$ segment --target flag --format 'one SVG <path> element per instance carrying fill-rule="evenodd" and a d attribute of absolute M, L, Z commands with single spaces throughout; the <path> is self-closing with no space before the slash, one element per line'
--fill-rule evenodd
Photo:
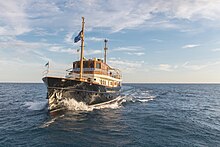
<path fill-rule="evenodd" d="M 77 43 L 80 39 L 81 41 L 81 36 L 82 32 L 81 30 L 78 35 L 74 38 L 74 43 Z"/>
<path fill-rule="evenodd" d="M 49 60 L 45 65 L 46 68 L 48 66 L 49 68 Z"/>

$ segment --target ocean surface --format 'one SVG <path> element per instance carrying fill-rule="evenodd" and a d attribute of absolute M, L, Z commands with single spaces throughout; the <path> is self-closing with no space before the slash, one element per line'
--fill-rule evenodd
<path fill-rule="evenodd" d="M 163 147 L 167 146 L 184 147 L 188 146 L 203 147 L 213 147 L 220 146 L 220 85 L 216 84 L 124 84 L 121 96 L 125 100 L 120 104 L 116 103 L 102 108 L 88 108 L 80 104 L 70 102 L 68 110 L 61 112 L 49 113 L 47 109 L 46 88 L 43 84 L 24 84 L 2 83 L 0 86 L 0 146 L 4 147 L 9 146 L 51 147 L 58 146 L 127 146 L 142 146 L 146 147 L 150 146 Z"/>

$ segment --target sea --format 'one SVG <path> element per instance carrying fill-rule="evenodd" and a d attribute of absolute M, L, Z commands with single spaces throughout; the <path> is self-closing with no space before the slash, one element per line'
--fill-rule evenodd
<path fill-rule="evenodd" d="M 80 103 L 69 102 L 67 110 L 55 112 L 48 112 L 46 95 L 47 91 L 43 83 L 0 83 L 0 146 L 5 147 L 15 147 L 19 146 L 23 147 L 75 147 L 79 146 L 86 147 L 116 147 L 114 146 L 155 147 L 215 147 L 220 146 L 220 84 L 123 84 L 120 98 L 124 98 L 122 102 L 108 105 L 104 107 L 94 108 L 90 108 Z"/>

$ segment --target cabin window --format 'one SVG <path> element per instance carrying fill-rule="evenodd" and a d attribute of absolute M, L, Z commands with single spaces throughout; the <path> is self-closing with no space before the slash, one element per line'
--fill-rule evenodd
<path fill-rule="evenodd" d="M 83 67 L 84 68 L 88 68 L 88 64 L 89 66 L 88 62 L 84 62 Z"/>
<path fill-rule="evenodd" d="M 90 68 L 94 68 L 94 62 L 91 62 L 90 64 Z"/>
<path fill-rule="evenodd" d="M 73 63 L 73 68 L 76 68 L 76 63 Z"/>
<path fill-rule="evenodd" d="M 75 67 L 80 68 L 80 62 L 75 63 L 78 65 Z"/>
<path fill-rule="evenodd" d="M 97 68 L 101 69 L 101 63 L 96 63 L 96 68 Z"/>

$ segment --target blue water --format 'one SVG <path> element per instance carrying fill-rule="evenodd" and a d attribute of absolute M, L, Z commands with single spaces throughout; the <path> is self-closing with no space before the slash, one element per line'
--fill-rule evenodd
<path fill-rule="evenodd" d="M 212 147 L 216 146 L 220 146 L 220 85 L 210 84 L 134 84 L 124 84 L 122 96 L 125 100 L 122 104 L 117 107 L 112 107 L 101 109 L 86 111 L 87 110 L 79 111 L 69 110 L 62 112 L 50 114 L 47 110 L 46 89 L 43 84 L 2 84 L 0 86 L 0 146 L 67 146 L 159 146 L 193 146 L 204 147 L 208 146 Z"/>

